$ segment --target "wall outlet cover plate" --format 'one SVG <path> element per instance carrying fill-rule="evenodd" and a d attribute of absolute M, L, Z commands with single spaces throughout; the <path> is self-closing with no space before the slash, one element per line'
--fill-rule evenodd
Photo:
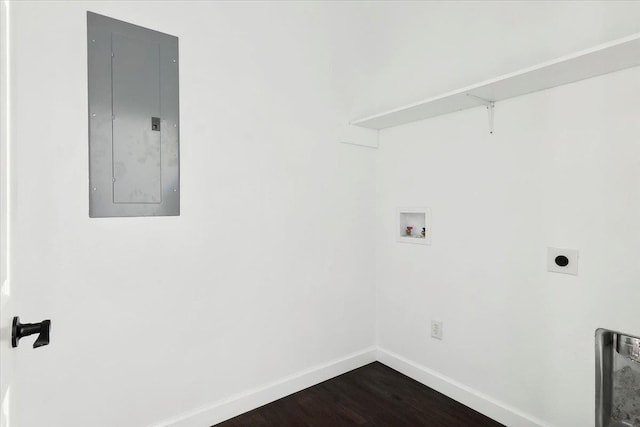
<path fill-rule="evenodd" d="M 431 337 L 437 339 L 442 340 L 443 338 L 443 323 L 442 321 L 438 321 L 432 320 L 431 323 Z"/>
<path fill-rule="evenodd" d="M 578 275 L 578 250 L 572 249 L 553 248 L 549 247 L 547 251 L 547 271 L 552 272 L 561 273 L 574 275 Z"/>

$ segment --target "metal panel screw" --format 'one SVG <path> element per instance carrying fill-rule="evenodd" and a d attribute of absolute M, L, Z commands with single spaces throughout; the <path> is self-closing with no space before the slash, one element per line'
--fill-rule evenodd
<path fill-rule="evenodd" d="M 96 191 L 98 189 L 95 187 L 93 187 L 93 191 Z"/>
<path fill-rule="evenodd" d="M 96 113 L 94 113 L 93 112 L 92 117 L 96 117 Z"/>
<path fill-rule="evenodd" d="M 174 192 L 177 192 L 177 189 L 173 189 Z"/>
<path fill-rule="evenodd" d="M 91 41 L 92 43 L 96 43 L 94 42 L 97 40 L 93 39 Z"/>
<path fill-rule="evenodd" d="M 172 62 L 175 63 L 176 63 L 176 59 L 173 59 Z"/>

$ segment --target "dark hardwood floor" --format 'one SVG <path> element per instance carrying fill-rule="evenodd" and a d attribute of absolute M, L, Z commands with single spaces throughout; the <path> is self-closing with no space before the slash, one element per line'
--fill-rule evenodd
<path fill-rule="evenodd" d="M 498 427 L 503 425 L 378 362 L 375 362 L 286 397 L 216 425 L 216 427 L 299 427 L 341 427 L 345 426 L 384 427 Z"/>

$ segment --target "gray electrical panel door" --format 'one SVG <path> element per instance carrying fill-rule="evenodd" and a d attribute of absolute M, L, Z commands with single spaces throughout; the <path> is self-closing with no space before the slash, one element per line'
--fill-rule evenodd
<path fill-rule="evenodd" d="M 172 36 L 88 12 L 89 135 L 90 173 L 90 217 L 179 215 L 180 202 L 179 172 L 178 48 L 178 39 Z"/>

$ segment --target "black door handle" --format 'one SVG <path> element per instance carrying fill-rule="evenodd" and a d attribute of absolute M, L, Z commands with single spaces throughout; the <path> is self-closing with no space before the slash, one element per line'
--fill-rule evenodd
<path fill-rule="evenodd" d="M 27 324 L 21 324 L 18 316 L 13 317 L 12 334 L 12 347 L 17 348 L 20 338 L 38 333 L 39 335 L 33 345 L 33 348 L 44 346 L 49 344 L 50 340 L 50 336 L 51 320 L 45 320 L 39 323 Z"/>

